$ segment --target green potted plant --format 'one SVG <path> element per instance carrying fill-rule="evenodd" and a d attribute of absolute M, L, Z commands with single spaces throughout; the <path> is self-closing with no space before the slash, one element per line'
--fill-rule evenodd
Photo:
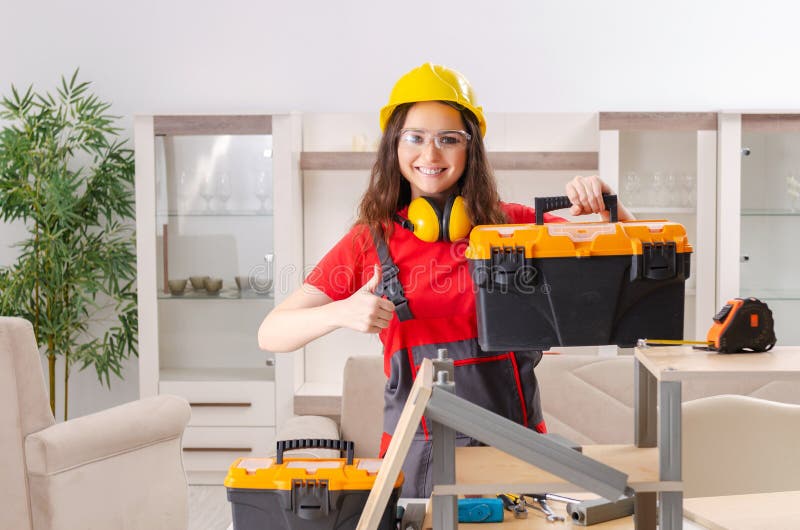
<path fill-rule="evenodd" d="M 55 413 L 55 358 L 62 356 L 64 364 L 64 419 L 68 416 L 68 383 L 71 368 L 94 366 L 101 383 L 110 387 L 110 373 L 121 377 L 122 361 L 137 353 L 136 266 L 134 230 L 134 152 L 125 146 L 114 124 L 117 118 L 107 113 L 110 106 L 89 93 L 89 82 L 77 82 L 78 70 L 70 79 L 62 78 L 55 97 L 49 93 L 36 93 L 31 86 L 22 94 L 12 85 L 10 97 L 2 97 L 0 116 L 6 123 L 0 134 L 0 219 L 6 223 L 15 221 L 24 223 L 28 237 L 16 244 L 19 254 L 15 263 L 0 267 L 0 314 L 20 316 L 32 321 L 38 343 L 48 361 L 51 410 Z"/>

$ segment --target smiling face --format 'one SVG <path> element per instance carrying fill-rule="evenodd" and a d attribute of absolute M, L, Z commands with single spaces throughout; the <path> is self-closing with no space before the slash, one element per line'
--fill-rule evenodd
<path fill-rule="evenodd" d="M 412 200 L 420 196 L 431 197 L 441 203 L 456 190 L 457 184 L 465 169 L 468 149 L 441 149 L 436 147 L 435 142 L 430 141 L 422 145 L 414 145 L 398 140 L 397 154 L 401 173 L 410 184 Z M 436 133 L 440 131 L 456 131 L 465 129 L 459 111 L 448 105 L 438 102 L 431 101 L 415 103 L 409 110 L 402 129 L 417 129 Z"/>

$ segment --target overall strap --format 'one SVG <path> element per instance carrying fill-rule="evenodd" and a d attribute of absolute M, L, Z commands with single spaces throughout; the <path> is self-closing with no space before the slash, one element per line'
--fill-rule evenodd
<path fill-rule="evenodd" d="M 380 296 L 384 295 L 394 304 L 396 313 L 400 321 L 404 321 L 414 319 L 413 315 L 408 306 L 408 301 L 404 294 L 404 290 L 397 276 L 399 270 L 392 259 L 387 245 L 383 237 L 373 230 L 372 233 L 373 239 L 381 265 L 381 282 L 376 290 L 376 294 Z"/>

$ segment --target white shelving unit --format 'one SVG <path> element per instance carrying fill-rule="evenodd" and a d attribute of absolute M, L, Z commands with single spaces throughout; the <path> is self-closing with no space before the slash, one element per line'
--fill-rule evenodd
<path fill-rule="evenodd" d="M 239 456 L 264 455 L 272 448 L 277 427 L 292 414 L 292 398 L 302 379 L 302 355 L 265 353 L 258 348 L 257 329 L 264 316 L 302 281 L 302 202 L 299 163 L 301 128 L 299 116 L 249 115 L 245 116 L 139 116 L 135 118 L 138 299 L 139 303 L 139 376 L 141 397 L 165 393 L 184 396 L 192 405 L 192 418 L 184 436 L 184 463 L 190 483 L 220 484 L 231 462 Z M 187 286 L 183 293 L 171 292 L 167 280 L 186 279 L 192 276 L 221 277 L 223 288 L 215 293 Z M 234 283 L 237 276 L 243 288 Z"/>
<path fill-rule="evenodd" d="M 778 344 L 800 344 L 800 329 L 796 324 L 800 316 L 800 279 L 795 272 L 800 255 L 800 247 L 795 243 L 800 226 L 800 158 L 800 111 L 773 112 L 753 111 L 736 111 L 720 113 L 719 235 L 720 241 L 719 270 L 719 304 L 737 296 L 754 296 L 767 302 L 773 312 Z"/>
<path fill-rule="evenodd" d="M 620 193 L 621 199 L 638 218 L 667 219 L 681 223 L 686 227 L 690 242 L 694 248 L 691 265 L 691 275 L 686 284 L 684 336 L 688 339 L 704 339 L 712 316 L 716 311 L 716 225 L 717 123 L 716 113 L 645 113 L 601 112 L 599 116 L 599 159 L 600 177 Z M 667 182 L 669 176 L 689 175 L 694 184 L 688 189 L 677 179 Z M 627 175 L 635 175 L 638 186 L 631 186 L 626 180 Z M 659 174 L 659 183 L 655 184 L 655 174 Z"/>

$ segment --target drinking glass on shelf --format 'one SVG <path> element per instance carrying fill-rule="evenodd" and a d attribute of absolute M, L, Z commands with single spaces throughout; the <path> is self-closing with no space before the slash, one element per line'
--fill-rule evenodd
<path fill-rule="evenodd" d="M 231 176 L 227 173 L 223 172 L 218 175 L 216 189 L 216 195 L 222 205 L 222 208 L 225 209 L 227 201 L 231 198 L 232 193 Z"/>
<path fill-rule="evenodd" d="M 695 179 L 693 174 L 687 172 L 682 174 L 680 178 L 681 186 L 683 190 L 683 205 L 690 208 L 695 206 Z"/>
<path fill-rule="evenodd" d="M 189 178 L 187 171 L 184 170 L 180 172 L 176 186 L 177 186 L 176 192 L 177 200 L 177 210 L 182 211 L 186 210 L 186 204 L 189 198 L 188 196 Z"/>
<path fill-rule="evenodd" d="M 664 206 L 664 177 L 662 173 L 657 171 L 651 176 L 650 197 L 649 206 Z"/>
<path fill-rule="evenodd" d="M 800 211 L 800 178 L 794 175 L 790 175 L 786 177 L 786 189 L 789 200 L 789 205 L 792 212 Z"/>
<path fill-rule="evenodd" d="M 679 195 L 681 191 L 678 189 L 677 178 L 673 172 L 670 172 L 665 175 L 664 179 L 665 197 L 664 195 L 665 206 L 672 207 L 680 205 Z"/>
<path fill-rule="evenodd" d="M 215 188 L 215 181 L 213 173 L 206 173 L 201 179 L 199 192 L 201 197 L 205 200 L 205 209 L 210 211 L 211 207 L 210 202 L 214 196 L 216 191 Z"/>
<path fill-rule="evenodd" d="M 636 205 L 639 201 L 640 178 L 634 171 L 628 171 L 623 175 L 622 190 L 625 202 L 631 205 Z"/>
<path fill-rule="evenodd" d="M 260 171 L 256 176 L 254 188 L 254 195 L 260 200 L 260 211 L 265 211 L 265 203 L 270 196 L 269 187 L 270 180 L 267 171 Z"/>

